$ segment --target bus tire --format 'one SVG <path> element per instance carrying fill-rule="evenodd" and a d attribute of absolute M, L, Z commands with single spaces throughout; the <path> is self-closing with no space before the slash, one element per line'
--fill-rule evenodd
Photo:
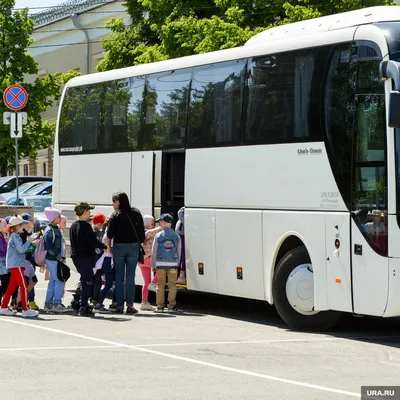
<path fill-rule="evenodd" d="M 312 264 L 305 246 L 300 246 L 288 252 L 279 262 L 276 268 L 273 280 L 272 292 L 275 306 L 279 315 L 289 326 L 292 330 L 311 331 L 325 331 L 330 329 L 336 324 L 340 317 L 340 312 L 330 310 L 326 311 L 309 311 L 313 314 L 305 315 L 297 311 L 290 303 L 287 296 L 287 284 L 290 274 L 298 267 L 305 264 Z"/>

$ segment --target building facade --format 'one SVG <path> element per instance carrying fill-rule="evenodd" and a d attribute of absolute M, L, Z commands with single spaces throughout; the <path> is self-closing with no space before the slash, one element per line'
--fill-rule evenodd
<path fill-rule="evenodd" d="M 100 41 L 109 35 L 110 31 L 105 27 L 105 23 L 111 18 L 122 17 L 127 25 L 130 20 L 122 1 L 110 0 L 69 0 L 59 5 L 31 15 L 35 23 L 33 34 L 34 42 L 28 50 L 39 66 L 38 77 L 44 77 L 51 73 L 61 72 L 62 73 L 74 70 L 82 74 L 95 73 L 98 63 L 105 57 Z M 19 175 L 39 175 L 52 176 L 53 164 L 52 165 L 53 153 L 51 146 L 49 149 L 40 149 L 36 159 L 22 158 L 19 164 Z M 43 119 L 52 122 L 56 121 L 58 109 L 57 103 L 43 114 Z M 33 80 L 38 76 L 29 76 L 27 81 Z M 16 171 L 9 171 L 10 176 Z"/>

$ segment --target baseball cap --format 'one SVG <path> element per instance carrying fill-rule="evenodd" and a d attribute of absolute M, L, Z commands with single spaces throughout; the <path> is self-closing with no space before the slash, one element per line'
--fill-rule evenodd
<path fill-rule="evenodd" d="M 33 216 L 29 213 L 25 213 L 21 214 L 22 219 L 26 221 L 30 221 L 34 220 Z"/>
<path fill-rule="evenodd" d="M 16 226 L 22 224 L 27 224 L 28 222 L 29 221 L 25 221 L 20 215 L 16 215 L 12 217 L 11 216 L 9 223 L 10 226 Z"/>
<path fill-rule="evenodd" d="M 166 213 L 160 216 L 159 221 L 163 221 L 168 223 L 172 223 L 173 222 L 173 218 L 170 214 Z"/>
<path fill-rule="evenodd" d="M 92 210 L 95 208 L 94 206 L 90 205 L 86 202 L 77 202 L 74 209 L 77 216 L 81 216 L 85 211 Z"/>

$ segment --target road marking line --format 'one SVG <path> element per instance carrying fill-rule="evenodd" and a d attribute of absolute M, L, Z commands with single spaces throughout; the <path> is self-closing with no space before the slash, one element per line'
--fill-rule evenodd
<path fill-rule="evenodd" d="M 17 321 L 13 318 L 8 318 L 0 317 L 0 321 L 25 326 L 32 328 L 44 330 L 49 332 L 58 333 L 62 335 L 69 336 L 106 344 L 116 347 L 120 347 L 156 355 L 190 363 L 226 371 L 233 372 L 243 375 L 255 377 L 267 380 L 279 382 L 312 389 L 360 398 L 362 396 L 358 393 L 352 392 L 302 382 L 253 372 L 241 369 L 229 367 L 213 363 L 206 362 L 194 359 L 171 354 L 132 345 L 128 345 L 104 339 L 97 338 L 70 332 L 46 327 L 40 325 Z"/>
<path fill-rule="evenodd" d="M 100 346 L 80 346 L 58 347 L 41 347 L 11 348 L 0 348 L 0 352 L 26 351 L 45 350 L 62 350 L 83 349 L 98 349 L 111 348 L 120 347 L 118 346 L 110 345 L 106 345 L 102 346 L 98 345 Z"/>
<path fill-rule="evenodd" d="M 277 339 L 249 341 L 221 341 L 199 342 L 167 343 L 145 344 L 139 344 L 134 346 L 139 347 L 169 347 L 178 346 L 201 345 L 215 345 L 222 344 L 220 345 L 229 344 L 261 344 L 266 343 L 266 344 L 270 343 L 301 342 L 322 342 L 329 341 L 338 340 L 338 338 L 332 338 L 310 339 L 301 339 Z"/>

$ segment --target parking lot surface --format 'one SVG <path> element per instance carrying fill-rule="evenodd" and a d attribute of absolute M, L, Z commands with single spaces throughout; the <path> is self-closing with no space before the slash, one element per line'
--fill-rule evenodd
<path fill-rule="evenodd" d="M 261 302 L 192 293 L 178 292 L 178 314 L 142 312 L 135 316 L 107 314 L 86 318 L 68 314 L 40 314 L 39 318 L 0 317 L 0 357 L 4 376 L 0 383 L 1 399 L 80 399 L 115 400 L 132 398 L 137 399 L 344 399 L 360 398 L 361 385 L 395 385 L 399 383 L 400 349 L 399 319 L 389 320 L 344 316 L 334 331 L 322 334 L 292 332 L 281 320 L 273 308 Z M 37 303 L 43 307 L 46 283 L 40 273 L 37 289 Z M 65 294 L 65 305 L 69 304 L 78 276 L 73 272 Z"/>

